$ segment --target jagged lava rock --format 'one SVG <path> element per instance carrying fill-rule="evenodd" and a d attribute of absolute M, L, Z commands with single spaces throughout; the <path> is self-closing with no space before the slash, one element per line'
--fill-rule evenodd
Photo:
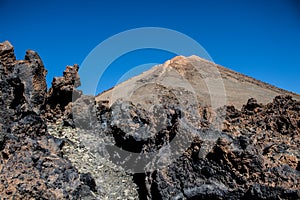
<path fill-rule="evenodd" d="M 163 169 L 157 170 L 149 174 L 145 174 L 145 188 L 148 188 L 143 192 L 148 192 L 148 196 L 144 195 L 144 198 L 155 199 L 167 199 L 171 197 L 175 199 L 300 199 L 300 180 L 299 163 L 300 157 L 299 146 L 300 130 L 297 124 L 300 119 L 300 115 L 299 108 L 300 102 L 294 100 L 289 96 L 278 96 L 270 103 L 266 105 L 258 104 L 255 99 L 249 99 L 240 112 L 232 106 L 228 106 L 224 129 L 222 134 L 226 134 L 230 138 L 220 137 L 216 142 L 211 144 L 213 148 L 203 157 L 199 157 L 199 151 L 205 142 L 205 138 L 200 137 L 196 138 L 185 154 L 180 157 L 169 166 Z M 206 133 L 211 135 L 211 130 Z"/>
<path fill-rule="evenodd" d="M 47 104 L 52 106 L 54 109 L 57 105 L 64 111 L 65 106 L 67 106 L 69 102 L 75 101 L 81 94 L 81 91 L 77 91 L 76 88 L 80 86 L 80 78 L 78 74 L 78 71 L 79 67 L 76 63 L 74 66 L 67 66 L 65 71 L 63 72 L 63 76 L 61 77 L 54 77 L 52 82 L 52 86 L 49 91 L 47 95 Z"/>
<path fill-rule="evenodd" d="M 46 95 L 46 112 L 42 115 L 47 121 L 56 122 L 60 118 L 64 116 L 68 116 L 65 120 L 70 126 L 74 126 L 72 120 L 67 120 L 72 118 L 72 106 L 67 106 L 73 102 L 74 102 L 82 95 L 82 91 L 75 89 L 80 86 L 80 78 L 78 72 L 79 66 L 75 63 L 74 66 L 67 66 L 64 72 L 62 77 L 53 77 L 52 85 Z"/>
<path fill-rule="evenodd" d="M 46 92 L 46 80 L 45 82 L 46 71 L 40 58 L 36 52 L 28 50 L 24 60 L 15 60 L 14 52 L 12 45 L 8 42 L 0 43 L 0 97 L 0 116 L 1 114 L 0 129 L 0 199 L 77 199 L 83 196 L 82 188 L 90 188 L 80 181 L 80 175 L 68 159 L 62 157 L 61 148 L 64 142 L 48 134 L 46 123 L 40 115 L 44 112 Z M 90 195 L 90 190 L 85 190 L 85 195 Z"/>

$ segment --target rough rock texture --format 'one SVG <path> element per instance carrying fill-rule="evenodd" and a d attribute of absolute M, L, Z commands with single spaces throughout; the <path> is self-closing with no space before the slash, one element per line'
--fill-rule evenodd
<path fill-rule="evenodd" d="M 179 158 L 169 166 L 146 175 L 146 190 L 148 193 L 148 198 L 159 199 L 167 199 L 171 197 L 174 199 L 300 199 L 300 194 L 299 147 L 300 129 L 298 125 L 300 118 L 300 103 L 290 97 L 277 96 L 272 103 L 265 105 L 258 104 L 255 99 L 249 99 L 248 103 L 239 111 L 232 106 L 228 106 L 225 124 L 222 134 L 230 136 L 226 138 L 222 136 L 218 138 L 216 142 L 211 144 L 210 150 L 204 157 L 200 151 L 206 140 L 201 137 L 197 137 L 193 142 L 184 155 Z M 205 134 L 211 134 L 210 130 Z"/>
<path fill-rule="evenodd" d="M 46 95 L 46 102 L 45 107 L 46 112 L 42 116 L 49 122 L 55 122 L 63 116 L 67 116 L 67 120 L 68 118 L 72 118 L 71 114 L 72 114 L 71 106 L 72 102 L 79 98 L 83 93 L 79 90 L 75 89 L 80 86 L 80 78 L 78 72 L 79 67 L 76 63 L 74 66 L 67 66 L 64 72 L 62 77 L 54 77 L 52 82 L 52 86 L 49 90 Z"/>
<path fill-rule="evenodd" d="M 187 115 L 181 112 L 180 107 L 174 108 L 174 102 L 167 101 L 168 107 L 153 108 L 153 112 L 144 110 L 140 105 L 135 105 L 130 102 L 118 101 L 100 115 L 101 123 L 107 125 L 101 130 L 114 138 L 113 143 L 115 148 L 111 148 L 107 143 L 107 150 L 111 160 L 129 171 L 140 172 L 133 175 L 139 189 L 140 199 L 258 199 L 300 199 L 300 179 L 299 164 L 300 156 L 299 147 L 300 129 L 299 125 L 300 117 L 299 101 L 295 101 L 289 96 L 277 96 L 272 102 L 266 105 L 258 104 L 255 99 L 249 99 L 240 111 L 231 106 L 225 106 L 226 113 L 223 129 L 218 130 L 210 126 L 211 118 L 214 114 L 210 108 L 202 108 L 200 112 L 203 117 L 200 128 L 196 129 L 194 126 L 190 126 L 190 121 Z"/>
<path fill-rule="evenodd" d="M 66 106 L 71 102 L 76 100 L 81 95 L 81 91 L 76 90 L 77 87 L 80 86 L 80 78 L 78 74 L 78 71 L 79 67 L 76 63 L 74 66 L 67 66 L 65 71 L 63 72 L 63 76 L 61 77 L 54 77 L 52 82 L 52 86 L 49 91 L 47 95 L 47 104 L 52 108 L 50 109 L 56 108 L 58 105 L 60 109 L 64 111 L 65 106 Z"/>
<path fill-rule="evenodd" d="M 92 185 L 91 189 L 96 193 L 93 199 L 132 199 L 138 199 L 137 187 L 133 181 L 132 176 L 121 167 L 111 162 L 107 157 L 102 155 L 101 144 L 108 144 L 105 140 L 105 135 L 99 135 L 99 133 L 79 128 L 72 128 L 68 126 L 64 126 L 62 121 L 55 124 L 48 124 L 48 129 L 50 134 L 65 141 L 65 143 L 62 149 L 63 156 L 69 159 L 74 167 L 82 174 L 90 174 L 89 179 L 92 178 L 92 181 L 87 181 Z"/>
<path fill-rule="evenodd" d="M 168 144 L 174 137 L 178 131 L 178 119 L 181 113 L 176 108 L 168 107 L 157 107 L 153 109 L 153 112 L 149 112 L 143 109 L 139 106 L 135 106 L 130 102 L 116 102 L 107 112 L 100 116 L 103 120 L 104 117 L 106 126 L 102 128 L 102 131 L 108 135 L 113 137 L 113 146 L 106 145 L 109 154 L 111 155 L 111 160 L 117 164 L 132 172 L 143 172 L 148 167 L 152 168 L 149 164 L 156 165 L 164 160 L 165 152 L 159 152 L 160 149 Z"/>
<path fill-rule="evenodd" d="M 95 102 L 95 98 L 92 96 L 83 95 L 79 98 L 75 100 L 77 101 L 71 102 L 65 107 L 65 108 L 63 121 L 65 126 L 70 126 L 74 128 L 75 127 L 90 130 L 94 127 L 97 122 L 97 118 L 96 115 L 97 110 Z"/>
<path fill-rule="evenodd" d="M 63 158 L 61 152 L 63 141 L 48 134 L 46 123 L 40 115 L 45 103 L 46 89 L 46 84 L 45 79 L 46 71 L 40 58 L 36 52 L 29 50 L 26 53 L 25 60 L 16 61 L 12 46 L 9 42 L 0 43 L 0 92 L 1 96 L 0 105 L 0 112 L 1 118 L 0 125 L 1 129 L 0 136 L 0 199 L 77 199 L 86 196 L 92 196 L 91 188 L 84 182 L 87 178 L 81 178 L 81 176 L 68 159 Z"/>

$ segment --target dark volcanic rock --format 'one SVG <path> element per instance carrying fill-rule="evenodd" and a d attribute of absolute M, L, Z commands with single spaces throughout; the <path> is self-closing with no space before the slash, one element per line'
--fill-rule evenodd
<path fill-rule="evenodd" d="M 185 148 L 180 146 L 182 146 L 190 141 L 189 134 L 185 135 L 183 134 L 177 136 L 172 145 L 170 143 L 180 130 L 179 123 L 181 116 L 181 111 L 173 107 L 155 106 L 152 111 L 146 111 L 139 105 L 134 105 L 130 102 L 117 101 L 108 109 L 99 116 L 101 123 L 106 125 L 102 126 L 102 130 L 108 135 L 112 136 L 114 140 L 114 146 L 107 146 L 109 152 L 111 156 L 111 160 L 115 163 L 123 167 L 130 172 L 135 172 L 152 171 L 152 168 L 155 168 L 166 165 L 173 156 L 183 153 Z M 166 155 L 168 151 L 173 151 L 169 158 L 165 160 L 164 156 Z"/>
<path fill-rule="evenodd" d="M 249 99 L 246 105 L 241 110 L 237 110 L 234 106 L 227 106 L 223 131 L 218 131 L 208 125 L 211 120 L 206 116 L 212 116 L 211 109 L 207 108 L 200 108 L 204 120 L 201 128 L 197 129 L 189 127 L 189 119 L 169 101 L 166 105 L 152 111 L 146 111 L 138 105 L 134 105 L 130 102 L 117 101 L 108 109 L 100 115 L 101 123 L 107 125 L 105 131 L 113 136 L 116 148 L 110 148 L 111 160 L 127 169 L 133 169 L 136 173 L 137 168 L 145 170 L 144 174 L 135 174 L 134 178 L 140 189 L 140 199 L 270 199 L 300 199 L 299 186 L 300 181 L 299 164 L 300 157 L 299 146 L 300 130 L 298 124 L 300 117 L 299 103 L 288 96 L 277 96 L 273 102 L 266 105 L 258 104 L 255 99 Z M 171 155 L 178 150 L 183 154 Z M 159 162 L 164 160 L 168 161 L 159 166 Z"/>
<path fill-rule="evenodd" d="M 36 52 L 29 50 L 26 53 L 25 60 L 16 61 L 13 51 L 13 48 L 9 42 L 5 42 L 0 45 L 2 47 L 0 52 L 1 58 L 1 70 L 0 89 L 1 99 L 0 103 L 1 109 L 0 113 L 3 120 L 0 121 L 3 132 L 15 132 L 17 125 L 19 121 L 24 124 L 30 124 L 31 119 L 38 118 L 45 101 L 46 90 L 47 90 L 45 78 L 47 72 L 46 71 L 40 58 Z M 42 124 L 41 121 L 37 121 L 37 124 Z"/>
<path fill-rule="evenodd" d="M 74 66 L 67 66 L 64 72 L 62 77 L 54 77 L 52 82 L 52 86 L 47 93 L 46 102 L 46 111 L 43 116 L 48 122 L 55 122 L 60 119 L 64 118 L 66 115 L 65 121 L 65 125 L 68 125 L 74 127 L 74 124 L 72 114 L 73 110 L 72 109 L 72 105 L 68 105 L 76 101 L 82 94 L 82 92 L 76 89 L 80 84 L 80 78 L 78 72 L 79 67 L 76 63 Z"/>
<path fill-rule="evenodd" d="M 63 72 L 63 76 L 61 77 L 55 77 L 52 82 L 52 86 L 49 91 L 47 95 L 47 103 L 51 108 L 52 109 L 56 107 L 58 105 L 63 112 L 65 108 L 65 106 L 67 106 L 69 102 L 75 101 L 81 94 L 81 93 L 82 92 L 74 90 L 81 84 L 80 82 L 80 78 L 78 74 L 78 71 L 79 67 L 76 63 L 74 66 L 67 66 L 65 71 Z"/>
<path fill-rule="evenodd" d="M 0 121 L 2 129 L 4 128 L 3 132 L 7 132 L 7 128 L 13 123 L 12 119 L 16 120 L 26 116 L 27 114 L 34 115 L 39 115 L 42 107 L 44 105 L 46 92 L 46 80 L 45 82 L 46 71 L 42 62 L 40 58 L 36 52 L 29 50 L 26 53 L 25 60 L 20 61 L 16 61 L 13 52 L 13 48 L 9 42 L 5 42 L 1 44 L 2 50 L 0 51 L 1 57 L 0 69 L 1 73 L 0 83 L 1 95 L 1 99 L 0 103 L 1 109 L 0 113 L 3 120 Z"/>
<path fill-rule="evenodd" d="M 64 114 L 63 117 L 63 121 L 65 126 L 70 126 L 74 128 L 77 127 L 77 128 L 81 128 L 87 130 L 89 130 L 95 127 L 98 121 L 97 120 L 97 113 L 96 115 L 97 110 L 94 96 L 82 95 L 77 99 L 74 102 L 70 102 L 65 108 Z"/>
<path fill-rule="evenodd" d="M 16 59 L 14 53 L 14 49 L 12 45 L 7 41 L 0 43 L 0 61 L 1 59 L 0 69 L 1 75 L 6 75 L 12 72 L 12 65 L 11 65 Z"/>
<path fill-rule="evenodd" d="M 52 137 L 43 137 L 36 139 L 31 139 L 27 137 L 17 138 L 14 140 L 7 140 L 5 147 L 2 151 L 0 156 L 2 161 L 0 165 L 1 172 L 0 179 L 0 192 L 1 190 L 0 196 L 3 198 L 8 198 L 13 197 L 17 199 L 28 199 L 32 198 L 39 199 L 41 198 L 46 199 L 75 199 L 79 197 L 81 184 L 78 173 L 71 165 L 70 162 L 59 156 L 59 152 L 60 150 Z"/>
<path fill-rule="evenodd" d="M 219 138 L 213 145 L 210 151 L 203 157 L 199 157 L 199 151 L 205 142 L 205 138 L 200 137 L 194 141 L 184 155 L 179 158 L 169 166 L 163 169 L 159 170 L 147 175 L 145 181 L 148 194 L 148 198 L 157 199 L 168 199 L 171 197 L 175 199 L 300 199 L 299 189 L 300 175 L 299 171 L 297 167 L 300 158 L 299 151 L 299 146 L 300 130 L 297 126 L 297 122 L 300 118 L 299 106 L 300 102 L 294 100 L 290 97 L 277 96 L 273 102 L 266 105 L 258 105 L 255 99 L 250 99 L 241 112 L 232 107 L 227 107 L 227 117 L 223 131 L 232 139 Z"/>
<path fill-rule="evenodd" d="M 1 117 L 0 126 L 0 199 L 79 199 L 85 184 L 80 181 L 80 176 L 77 170 L 71 165 L 70 161 L 62 157 L 61 152 L 62 142 L 48 134 L 46 123 L 40 115 L 44 110 L 46 95 L 46 80 L 45 82 L 46 71 L 40 58 L 36 52 L 29 50 L 26 53 L 25 60 L 15 60 L 14 52 L 12 45 L 8 42 L 0 43 L 0 97 L 0 113 Z M 89 191 L 85 190 L 85 193 Z"/>

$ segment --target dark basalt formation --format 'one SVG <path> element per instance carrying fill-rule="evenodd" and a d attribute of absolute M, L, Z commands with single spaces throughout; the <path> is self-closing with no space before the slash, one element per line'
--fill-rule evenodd
<path fill-rule="evenodd" d="M 263 105 L 252 98 L 239 110 L 232 106 L 221 107 L 219 112 L 225 111 L 226 116 L 221 130 L 212 126 L 216 113 L 209 107 L 194 104 L 186 105 L 182 110 L 174 92 L 165 88 L 159 101 L 148 111 L 140 105 L 127 101 L 118 100 L 109 107 L 106 102 L 96 102 L 94 97 L 84 95 L 76 89 L 80 84 L 77 65 L 67 67 L 62 77 L 53 78 L 52 87 L 47 91 L 45 79 L 46 71 L 40 58 L 36 52 L 28 50 L 24 60 L 19 61 L 15 59 L 13 46 L 8 42 L 0 43 L 0 116 L 0 199 L 96 199 L 100 186 L 92 173 L 80 173 L 63 153 L 62 149 L 66 143 L 72 143 L 66 138 L 60 139 L 48 133 L 48 126 L 64 126 L 75 132 L 80 130 L 84 135 L 93 134 L 105 142 L 90 142 L 89 150 L 118 165 L 129 172 L 137 185 L 140 199 L 300 199 L 300 103 L 289 96 L 278 96 L 270 103 Z M 199 118 L 189 115 L 189 111 L 198 111 Z M 77 148 L 83 148 L 83 144 Z"/>
<path fill-rule="evenodd" d="M 249 99 L 248 103 L 240 111 L 231 106 L 227 106 L 227 115 L 223 132 L 229 135 L 230 138 L 219 138 L 205 157 L 199 157 L 199 151 L 205 141 L 202 137 L 196 138 L 184 155 L 179 158 L 169 166 L 163 169 L 154 171 L 153 173 L 146 175 L 148 197 L 155 199 L 166 199 L 171 196 L 175 199 L 285 199 L 300 199 L 299 188 L 300 177 L 299 164 L 299 142 L 300 130 L 298 125 L 300 118 L 300 103 L 287 96 L 288 97 L 277 96 L 273 102 L 266 105 L 261 105 L 257 103 L 255 99 Z"/>
<path fill-rule="evenodd" d="M 45 112 L 44 116 L 47 120 L 48 121 L 54 122 L 58 120 L 60 118 L 64 116 L 64 112 L 69 112 L 71 114 L 71 110 L 68 110 L 69 106 L 66 111 L 66 107 L 68 106 L 68 104 L 77 99 L 82 95 L 82 92 L 78 90 L 75 89 L 80 86 L 80 79 L 78 73 L 79 66 L 76 64 L 73 66 L 67 66 L 65 71 L 63 72 L 63 76 L 61 77 L 54 77 L 52 82 L 52 86 L 47 93 L 45 101 L 46 101 L 45 105 L 46 109 L 45 107 L 46 112 Z M 70 119 L 73 116 L 69 116 Z"/>
<path fill-rule="evenodd" d="M 45 78 L 46 74 L 43 63 L 36 52 L 28 50 L 24 60 L 16 60 L 14 54 L 14 50 L 12 46 L 9 42 L 0 43 L 0 92 L 1 96 L 0 105 L 0 113 L 1 117 L 0 126 L 0 146 L 1 150 L 0 157 L 0 199 L 77 199 L 84 195 L 89 195 L 89 188 L 83 180 L 91 181 L 90 178 L 83 178 L 67 159 L 62 157 L 60 150 L 64 142 L 48 134 L 46 123 L 40 114 L 45 112 L 46 95 L 47 91 Z"/>
<path fill-rule="evenodd" d="M 78 73 L 79 66 L 76 64 L 73 66 L 67 66 L 65 71 L 63 73 L 63 77 L 54 77 L 52 82 L 52 86 L 49 91 L 47 95 L 47 105 L 49 105 L 51 109 L 56 108 L 57 105 L 62 110 L 71 102 L 76 100 L 77 98 L 81 96 L 81 91 L 75 90 L 75 88 L 79 87 L 81 83 L 80 84 L 80 79 Z"/>
<path fill-rule="evenodd" d="M 294 100 L 289 96 L 277 96 L 273 102 L 266 105 L 259 104 L 252 97 L 240 111 L 231 106 L 226 106 L 226 116 L 222 131 L 214 130 L 207 121 L 207 117 L 203 117 L 202 128 L 198 129 L 186 128 L 185 118 L 179 109 L 165 108 L 160 108 L 158 114 L 155 108 L 153 113 L 144 110 L 128 102 L 116 102 L 107 111 L 105 123 L 111 125 L 105 130 L 114 137 L 115 143 L 122 151 L 114 150 L 110 151 L 112 159 L 117 155 L 118 159 L 112 160 L 125 168 L 136 170 L 136 166 L 144 168 L 146 172 L 133 175 L 140 189 L 140 199 L 281 199 L 300 199 L 299 186 L 300 181 L 299 160 L 300 156 L 299 147 L 300 130 L 299 126 L 300 116 L 300 102 Z M 145 166 L 158 164 L 164 158 L 172 161 L 161 167 L 155 166 L 153 171 Z M 169 150 L 169 154 L 161 154 L 157 151 L 165 147 Z M 166 122 L 162 129 L 156 129 L 157 122 Z M 203 116 L 209 115 L 210 110 L 205 108 L 201 110 Z M 123 150 L 133 153 L 121 154 Z M 150 153 L 155 151 L 155 157 Z M 191 142 L 184 145 L 186 141 Z M 148 134 L 145 138 L 144 134 Z"/>

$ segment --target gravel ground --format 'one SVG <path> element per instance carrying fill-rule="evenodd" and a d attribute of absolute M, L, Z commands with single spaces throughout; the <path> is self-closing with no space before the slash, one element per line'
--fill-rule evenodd
<path fill-rule="evenodd" d="M 103 200 L 110 199 L 127 199 L 131 200 L 138 199 L 137 187 L 133 181 L 132 176 L 126 172 L 121 167 L 116 165 L 103 156 L 103 151 L 101 151 L 101 144 L 104 144 L 105 137 L 101 136 L 98 134 L 90 133 L 84 130 L 76 128 L 65 127 L 61 125 L 61 121 L 56 124 L 48 124 L 48 130 L 50 134 L 58 138 L 65 139 L 65 144 L 62 150 L 63 152 L 63 156 L 68 158 L 78 170 L 81 173 L 91 173 L 95 180 L 97 185 L 97 192 L 93 194 L 95 196 L 86 198 L 89 199 L 99 199 Z"/>

